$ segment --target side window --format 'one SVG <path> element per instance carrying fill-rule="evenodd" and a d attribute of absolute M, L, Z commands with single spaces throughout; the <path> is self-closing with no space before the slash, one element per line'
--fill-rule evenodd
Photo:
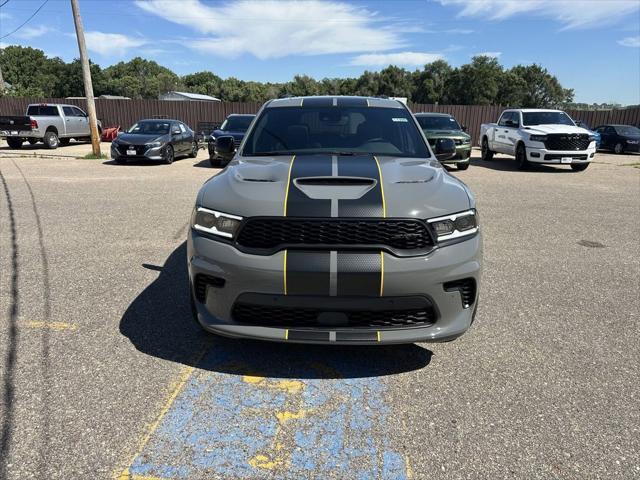
<path fill-rule="evenodd" d="M 505 126 L 506 124 L 506 120 L 510 118 L 511 112 L 504 112 L 501 117 L 498 123 L 499 126 Z"/>
<path fill-rule="evenodd" d="M 178 125 L 182 133 L 186 133 L 186 129 L 184 125 L 185 124 L 179 123 L 178 124 Z"/>
<path fill-rule="evenodd" d="M 80 109 L 76 107 L 72 107 L 72 109 L 74 113 L 75 116 L 82 117 L 86 117 L 86 114 Z"/>
<path fill-rule="evenodd" d="M 75 116 L 72 107 L 69 107 L 65 106 L 64 108 L 63 106 L 63 111 L 64 115 L 68 117 L 71 116 Z"/>
<path fill-rule="evenodd" d="M 605 128 L 603 127 L 597 127 L 595 131 L 602 134 L 603 133 L 604 133 Z"/>
<path fill-rule="evenodd" d="M 608 126 L 606 129 L 605 133 L 614 135 L 617 134 L 617 133 L 614 127 Z"/>

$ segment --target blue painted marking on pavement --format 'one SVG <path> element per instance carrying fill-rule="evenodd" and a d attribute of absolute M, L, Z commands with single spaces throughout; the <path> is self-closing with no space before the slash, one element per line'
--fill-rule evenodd
<path fill-rule="evenodd" d="M 385 400 L 386 383 L 375 375 L 375 362 L 382 362 L 382 358 L 368 358 L 355 351 L 324 349 L 298 349 L 296 356 L 286 350 L 292 346 L 262 348 L 259 356 L 244 344 L 244 348 L 214 346 L 205 356 L 163 419 L 146 446 L 129 469 L 131 474 L 173 479 L 224 478 L 302 478 L 324 476 L 364 479 L 376 478 L 391 479 L 406 479 L 405 456 L 390 444 L 390 412 Z M 362 377 L 363 370 L 370 376 Z"/>

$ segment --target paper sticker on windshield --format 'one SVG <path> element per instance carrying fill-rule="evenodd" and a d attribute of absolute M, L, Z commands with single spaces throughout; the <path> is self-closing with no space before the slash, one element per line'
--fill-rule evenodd
<path fill-rule="evenodd" d="M 408 122 L 408 119 L 401 117 L 399 118 L 392 118 L 392 121 L 395 122 Z"/>

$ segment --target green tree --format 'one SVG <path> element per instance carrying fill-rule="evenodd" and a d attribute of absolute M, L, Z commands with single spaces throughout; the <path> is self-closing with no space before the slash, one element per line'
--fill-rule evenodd
<path fill-rule="evenodd" d="M 218 76 L 211 72 L 205 71 L 195 73 L 183 76 L 181 80 L 186 90 L 190 92 L 204 94 L 219 97 L 222 83 L 222 79 Z"/>
<path fill-rule="evenodd" d="M 162 80 L 163 86 L 172 85 L 178 85 L 180 80 L 176 74 L 167 68 L 162 66 L 155 62 L 137 57 L 127 62 L 120 62 L 105 69 L 104 74 L 108 80 L 118 80 L 128 77 L 136 79 L 140 89 L 135 88 L 137 94 L 134 98 L 156 98 L 162 93 L 166 93 L 167 90 L 161 91 L 161 84 L 159 78 L 162 74 Z M 130 88 L 133 84 L 131 80 L 127 80 L 127 84 Z"/>
<path fill-rule="evenodd" d="M 485 105 L 496 104 L 499 87 L 499 82 L 503 73 L 503 69 L 496 58 L 485 56 L 475 56 L 470 63 L 462 66 L 452 72 L 450 86 L 450 95 L 452 103 L 470 105 Z"/>
<path fill-rule="evenodd" d="M 573 101 L 574 93 L 573 89 L 567 89 L 563 88 L 557 78 L 549 73 L 546 69 L 537 64 L 527 66 L 519 65 L 509 71 L 522 79 L 525 85 L 521 106 L 524 108 L 531 107 L 543 108 L 544 107 L 558 107 Z"/>
<path fill-rule="evenodd" d="M 449 84 L 453 70 L 449 64 L 443 60 L 438 60 L 424 66 L 423 70 L 417 70 L 413 75 L 414 88 L 412 100 L 417 103 L 435 104 L 436 103 L 444 104 L 449 103 Z"/>
<path fill-rule="evenodd" d="M 412 97 L 413 87 L 412 77 L 411 73 L 404 69 L 391 65 L 379 72 L 378 77 L 378 88 L 376 94 L 393 97 L 405 97 L 410 98 Z"/>
<path fill-rule="evenodd" d="M 320 88 L 318 82 L 310 76 L 304 75 L 296 75 L 293 80 L 285 85 L 282 92 L 286 95 L 298 96 L 317 95 L 320 93 Z"/>

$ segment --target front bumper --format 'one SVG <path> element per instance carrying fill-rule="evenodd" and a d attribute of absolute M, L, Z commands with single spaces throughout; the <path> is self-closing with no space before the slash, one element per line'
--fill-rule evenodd
<path fill-rule="evenodd" d="M 587 150 L 579 151 L 569 151 L 547 150 L 546 148 L 526 147 L 527 159 L 530 163 L 551 164 L 574 164 L 589 163 L 594 159 L 596 151 L 596 145 L 594 140 Z"/>
<path fill-rule="evenodd" d="M 470 161 L 470 157 L 472 148 L 470 143 L 468 144 L 456 145 L 456 155 L 450 159 L 444 160 L 440 162 L 444 164 L 449 164 L 466 163 Z"/>
<path fill-rule="evenodd" d="M 208 331 L 226 336 L 275 341 L 287 341 L 303 343 L 378 344 L 449 341 L 463 334 L 471 325 L 477 305 L 477 294 L 480 285 L 482 242 L 480 234 L 460 243 L 439 248 L 424 256 L 401 258 L 384 253 L 384 293 L 382 297 L 358 297 L 357 302 L 371 300 L 371 304 L 400 297 L 419 297 L 428 299 L 435 307 L 436 315 L 435 322 L 427 326 L 373 327 L 337 327 L 322 325 L 292 328 L 249 325 L 234 321 L 232 314 L 233 308 L 240 296 L 282 297 L 284 293 L 284 251 L 266 256 L 242 253 L 231 245 L 202 236 L 191 230 L 188 237 L 188 268 L 191 285 L 194 285 L 196 275 L 201 274 L 212 276 L 225 281 L 222 287 L 208 286 L 202 302 L 194 300 L 198 321 Z M 459 291 L 445 291 L 443 283 L 466 278 L 474 279 L 476 286 L 474 302 L 464 309 Z M 341 297 L 316 296 L 310 308 L 322 306 Z"/>
<path fill-rule="evenodd" d="M 164 146 L 142 149 L 135 148 L 135 154 L 128 154 L 127 146 L 117 146 L 112 143 L 111 146 L 111 157 L 114 159 L 143 160 L 159 161 L 164 159 Z"/>

